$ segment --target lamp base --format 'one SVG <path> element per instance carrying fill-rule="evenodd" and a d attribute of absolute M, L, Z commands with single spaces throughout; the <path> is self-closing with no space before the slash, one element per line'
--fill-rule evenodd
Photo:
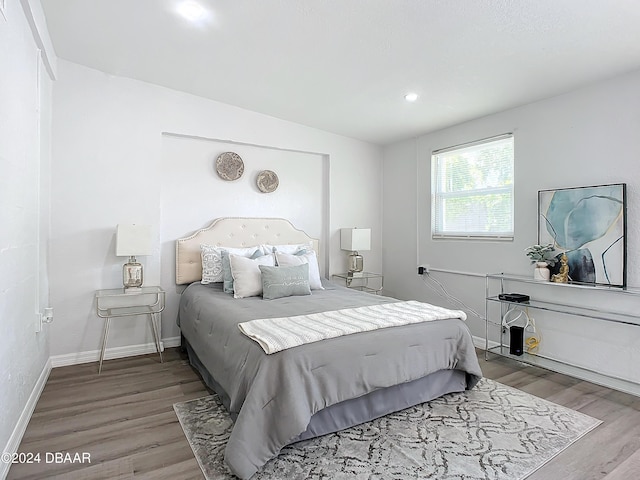
<path fill-rule="evenodd" d="M 362 275 L 363 269 L 363 256 L 359 255 L 357 251 L 353 251 L 348 257 L 348 274 L 351 276 L 357 276 L 357 274 Z"/>
<path fill-rule="evenodd" d="M 142 264 L 138 263 L 135 256 L 130 256 L 128 263 L 123 264 L 123 284 L 126 291 L 134 292 L 133 289 L 137 289 L 138 292 L 143 283 L 143 269 Z"/>

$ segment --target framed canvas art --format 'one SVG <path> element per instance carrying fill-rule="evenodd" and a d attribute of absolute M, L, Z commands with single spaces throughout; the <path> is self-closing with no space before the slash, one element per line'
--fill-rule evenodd
<path fill-rule="evenodd" d="M 626 184 L 612 184 L 606 185 L 544 190 L 538 192 L 538 244 L 553 244 L 559 253 L 559 258 L 564 252 L 567 256 L 569 270 L 569 281 L 573 283 L 603 285 L 626 288 Z"/>

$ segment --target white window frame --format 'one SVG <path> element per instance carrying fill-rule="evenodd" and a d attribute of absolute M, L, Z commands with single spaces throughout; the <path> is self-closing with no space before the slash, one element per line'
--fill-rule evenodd
<path fill-rule="evenodd" d="M 432 239 L 464 239 L 487 240 L 501 240 L 512 241 L 514 237 L 514 176 L 513 172 L 510 185 L 494 187 L 488 187 L 459 191 L 447 191 L 438 182 L 441 155 L 464 150 L 506 140 L 514 141 L 513 133 L 508 133 L 497 136 L 433 151 L 431 159 L 431 175 Z M 511 201 L 511 209 L 510 214 L 511 226 L 510 231 L 494 231 L 482 232 L 466 230 L 459 231 L 447 230 L 443 223 L 447 213 L 437 210 L 445 208 L 443 200 L 455 198 L 483 195 L 493 195 L 497 193 L 506 193 L 510 195 Z M 514 158 L 512 158 L 512 173 L 513 169 Z"/>

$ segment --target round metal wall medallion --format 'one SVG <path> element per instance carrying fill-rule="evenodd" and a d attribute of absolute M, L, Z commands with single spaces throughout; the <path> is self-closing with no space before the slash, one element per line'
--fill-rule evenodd
<path fill-rule="evenodd" d="M 258 175 L 256 183 L 259 190 L 264 193 L 269 193 L 273 192 L 277 189 L 279 185 L 279 181 L 278 177 L 276 173 L 270 170 L 262 170 Z"/>
<path fill-rule="evenodd" d="M 240 156 L 233 152 L 224 152 L 218 156 L 215 163 L 217 172 L 220 177 L 225 180 L 230 181 L 236 180 L 241 177 L 244 171 L 244 165 Z"/>

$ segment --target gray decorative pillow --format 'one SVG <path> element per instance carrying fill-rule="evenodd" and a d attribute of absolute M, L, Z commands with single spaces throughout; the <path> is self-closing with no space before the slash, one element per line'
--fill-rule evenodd
<path fill-rule="evenodd" d="M 234 254 L 253 259 L 263 256 L 262 248 L 257 247 L 250 247 L 255 250 L 248 252 L 240 252 L 241 249 L 223 249 L 221 252 L 223 275 L 223 291 L 226 293 L 234 294 L 234 284 L 229 257 L 230 254 Z"/>
<path fill-rule="evenodd" d="M 202 277 L 201 282 L 203 285 L 223 281 L 223 271 L 221 253 L 220 249 L 217 246 L 202 244 L 201 247 L 202 269 Z"/>
<path fill-rule="evenodd" d="M 309 280 L 309 265 L 305 263 L 297 266 L 275 267 L 259 265 L 262 276 L 263 298 L 268 300 L 291 296 L 311 295 Z"/>

